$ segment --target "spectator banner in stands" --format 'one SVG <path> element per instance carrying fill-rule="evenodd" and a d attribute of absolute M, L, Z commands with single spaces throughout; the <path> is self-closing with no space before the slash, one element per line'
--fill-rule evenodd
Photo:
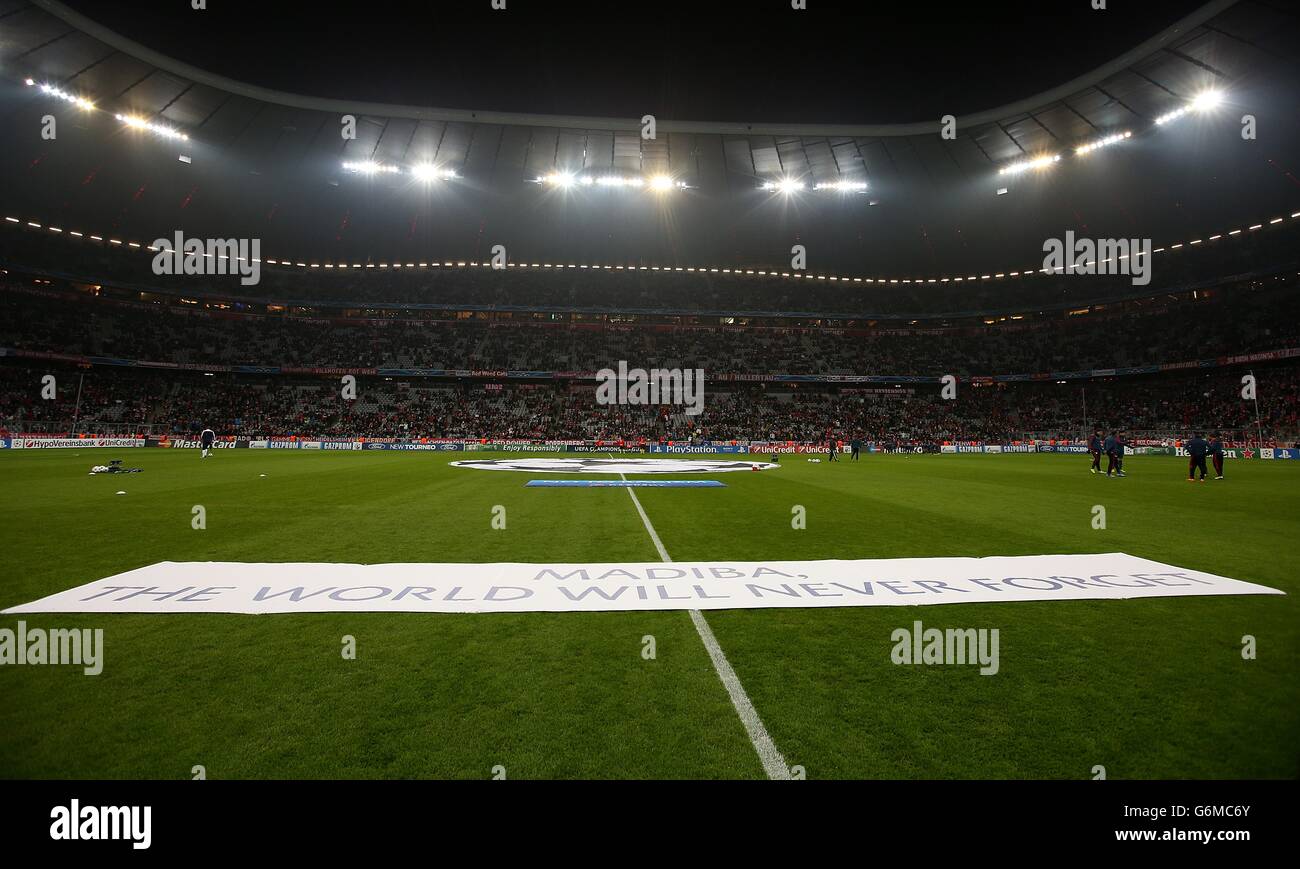
<path fill-rule="evenodd" d="M 47 612 L 232 613 L 370 612 L 530 612 L 841 607 L 1068 600 L 1113 600 L 1146 597 L 1284 594 L 1276 589 L 1118 553 L 1003 557 L 741 562 L 732 561 L 617 563 L 396 563 L 371 565 L 320 563 L 163 562 L 121 573 L 3 611 L 7 615 Z"/>

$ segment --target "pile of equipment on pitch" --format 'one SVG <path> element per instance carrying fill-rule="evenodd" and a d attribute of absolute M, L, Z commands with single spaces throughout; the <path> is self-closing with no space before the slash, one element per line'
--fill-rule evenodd
<path fill-rule="evenodd" d="M 122 467 L 122 460 L 110 460 L 107 465 L 94 465 L 89 473 L 90 475 L 103 474 L 113 474 L 136 473 L 141 471 L 141 468 L 128 468 Z"/>

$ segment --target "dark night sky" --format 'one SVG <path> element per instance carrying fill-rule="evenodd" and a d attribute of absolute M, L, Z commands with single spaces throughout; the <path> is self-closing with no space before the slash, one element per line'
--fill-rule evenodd
<path fill-rule="evenodd" d="M 673 120 L 853 123 L 908 122 L 986 109 L 1047 89 L 1109 61 L 1200 6 L 1195 0 L 1108 0 L 1106 11 L 1094 11 L 1089 0 L 889 2 L 809 0 L 807 11 L 791 11 L 789 0 L 687 0 L 650 4 L 619 0 L 508 0 L 506 12 L 492 11 L 488 0 L 433 0 L 421 4 L 312 2 L 308 0 L 207 0 L 207 10 L 194 11 L 189 0 L 66 0 L 71 7 L 156 50 L 208 70 L 266 87 L 330 97 L 470 109 L 632 117 L 648 113 Z"/>

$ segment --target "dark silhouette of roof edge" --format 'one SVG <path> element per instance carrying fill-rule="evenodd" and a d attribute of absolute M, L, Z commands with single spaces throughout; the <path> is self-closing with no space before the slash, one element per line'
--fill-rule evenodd
<path fill-rule="evenodd" d="M 591 117 L 452 109 L 354 101 L 295 94 L 238 81 L 187 64 L 142 45 L 73 10 L 58 0 L 30 0 L 35 6 L 118 51 L 184 79 L 245 98 L 307 110 L 417 120 L 574 129 L 621 131 L 640 129 L 640 118 Z M 1224 12 L 1239 0 L 1210 0 L 1203 6 L 1106 64 L 1055 87 L 1023 99 L 955 119 L 959 129 L 967 129 L 1038 110 L 1094 86 L 1160 50 L 1165 45 Z M 881 137 L 900 137 L 936 134 L 941 127 L 938 118 L 931 122 L 861 125 L 707 122 L 656 120 L 658 132 L 734 135 Z"/>

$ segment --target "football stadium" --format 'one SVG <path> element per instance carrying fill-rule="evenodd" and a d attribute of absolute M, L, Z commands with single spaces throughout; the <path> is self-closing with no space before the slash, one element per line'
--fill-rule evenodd
<path fill-rule="evenodd" d="M 267 17 L 237 50 L 228 43 L 251 4 L 0 1 L 0 447 L 0 698 L 0 778 L 32 780 L 432 779 L 1295 780 L 1300 766 L 1300 22 L 1288 3 L 1064 3 L 972 13 L 932 34 L 908 17 L 877 59 L 818 54 L 814 38 L 863 26 L 862 11 L 754 3 L 734 45 L 701 23 L 660 67 L 634 53 L 623 66 L 595 34 L 616 24 L 574 13 L 562 30 L 526 1 L 447 3 L 447 28 L 389 19 L 388 34 L 342 64 L 333 46 L 372 35 L 303 5 Z M 418 44 L 450 45 L 452 25 L 493 38 L 420 66 Z M 952 42 L 952 63 L 912 54 Z M 889 63 L 893 78 L 862 82 L 869 65 Z"/>

